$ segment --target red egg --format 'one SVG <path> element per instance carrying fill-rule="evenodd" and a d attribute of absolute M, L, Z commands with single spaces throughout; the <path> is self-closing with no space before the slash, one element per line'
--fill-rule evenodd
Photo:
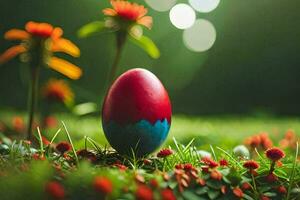
<path fill-rule="evenodd" d="M 141 154 L 146 154 L 155 150 L 165 140 L 169 130 L 171 122 L 171 103 L 167 92 L 158 78 L 148 70 L 138 68 L 129 70 L 116 79 L 109 90 L 103 105 L 102 118 L 103 127 L 106 137 L 112 146 L 121 153 L 125 153 L 132 148 L 136 148 L 136 145 L 140 146 L 135 150 Z"/>

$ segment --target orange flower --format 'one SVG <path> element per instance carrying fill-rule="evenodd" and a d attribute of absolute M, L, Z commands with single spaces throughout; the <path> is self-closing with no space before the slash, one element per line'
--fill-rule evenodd
<path fill-rule="evenodd" d="M 136 3 L 132 3 L 125 0 L 111 0 L 111 4 L 113 8 L 105 8 L 103 11 L 104 15 L 131 22 L 148 27 L 146 28 L 151 29 L 152 25 L 152 17 L 148 16 L 144 16 L 147 14 L 148 10 L 142 5 L 140 5 Z"/>
<path fill-rule="evenodd" d="M 12 122 L 12 126 L 15 131 L 19 132 L 23 132 L 25 130 L 25 126 L 23 118 L 19 116 L 15 116 L 17 117 L 13 117 Z"/>
<path fill-rule="evenodd" d="M 75 57 L 77 57 L 80 55 L 80 51 L 78 47 L 70 41 L 61 37 L 63 34 L 63 30 L 58 27 L 54 27 L 47 23 L 40 23 L 29 21 L 25 26 L 25 30 L 17 29 L 12 29 L 8 31 L 4 34 L 4 38 L 8 40 L 19 40 L 24 41 L 20 44 L 12 47 L 8 49 L 2 54 L 0 56 L 0 64 L 2 64 L 22 53 L 26 53 L 27 61 L 34 60 L 38 58 L 31 58 L 31 53 L 34 50 L 38 52 L 40 57 L 43 58 L 43 63 L 47 65 L 54 70 L 59 72 L 68 77 L 72 79 L 77 79 L 82 75 L 81 69 L 74 65 L 64 60 L 51 56 L 55 52 L 63 52 Z"/>
<path fill-rule="evenodd" d="M 296 146 L 298 139 L 299 141 L 299 139 L 296 134 L 293 130 L 289 130 L 285 133 L 285 137 L 279 142 L 281 148 L 287 148 L 289 147 L 295 149 L 297 145 Z"/>
<path fill-rule="evenodd" d="M 72 103 L 74 98 L 74 95 L 72 91 L 68 85 L 64 80 L 50 79 L 46 84 L 42 92 L 44 97 L 49 100 L 61 102 L 64 102 L 65 104 Z"/>
<path fill-rule="evenodd" d="M 245 144 L 249 146 L 254 149 L 255 148 L 260 149 L 260 148 L 265 150 L 272 147 L 273 146 L 273 142 L 272 141 L 269 137 L 267 133 L 263 132 L 262 133 L 249 137 L 245 140 Z"/>

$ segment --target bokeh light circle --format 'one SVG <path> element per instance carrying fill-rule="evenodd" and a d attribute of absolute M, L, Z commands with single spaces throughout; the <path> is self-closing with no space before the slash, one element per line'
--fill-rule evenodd
<path fill-rule="evenodd" d="M 212 23 L 207 20 L 203 19 L 200 19 L 196 20 L 193 26 L 183 31 L 183 39 L 184 43 L 188 49 L 189 49 L 196 52 L 202 52 L 207 50 L 211 48 L 213 45 L 216 39 L 216 31 Z"/>
<path fill-rule="evenodd" d="M 145 0 L 145 1 L 149 6 L 150 7 L 155 10 L 158 11 L 162 12 L 170 10 L 175 4 L 176 2 L 176 0 Z"/>
<path fill-rule="evenodd" d="M 196 19 L 196 14 L 193 8 L 186 4 L 177 4 L 171 9 L 169 15 L 171 23 L 177 28 L 180 29 L 186 29 L 192 26 L 194 23 Z"/>
<path fill-rule="evenodd" d="M 220 0 L 189 0 L 190 5 L 197 11 L 200 12 L 207 13 L 212 11 L 217 7 L 220 2 Z"/>

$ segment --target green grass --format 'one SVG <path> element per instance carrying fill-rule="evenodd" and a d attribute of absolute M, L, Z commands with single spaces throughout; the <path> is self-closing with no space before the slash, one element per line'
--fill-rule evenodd
<path fill-rule="evenodd" d="M 164 145 L 165 146 L 173 143 L 173 136 L 178 141 L 184 144 L 188 143 L 192 138 L 196 138 L 194 144 L 199 147 L 206 149 L 209 149 L 209 144 L 221 146 L 230 148 L 243 142 L 246 137 L 261 132 L 268 132 L 271 138 L 276 140 L 282 137 L 286 130 L 291 129 L 295 130 L 299 136 L 300 130 L 300 118 L 290 117 L 281 118 L 269 117 L 258 117 L 236 116 L 199 117 L 189 117 L 181 115 L 175 115 L 172 119 L 172 123 L 170 133 Z M 75 147 L 83 147 L 84 143 L 84 136 L 88 136 L 102 145 L 107 145 L 108 143 L 105 138 L 101 124 L 101 117 L 87 116 L 79 117 L 67 114 L 56 114 L 58 121 L 64 121 L 74 142 Z M 10 112 L 0 113 L 0 120 L 9 121 L 17 113 Z M 51 138 L 62 124 L 61 123 L 57 129 L 47 130 L 41 130 L 43 134 Z M 67 140 L 66 134 L 59 133 L 57 140 Z"/>
<path fill-rule="evenodd" d="M 31 145 L 21 140 L 0 144 L 0 169 L 6 173 L 0 173 L 0 194 L 7 199 L 15 199 L 20 196 L 31 195 L 31 199 L 43 199 L 52 193 L 42 193 L 49 182 L 54 180 L 65 189 L 69 199 L 77 199 L 81 194 L 84 199 L 87 195 L 93 199 L 99 196 L 92 186 L 97 177 L 105 178 L 113 183 L 115 192 L 108 195 L 109 199 L 135 199 L 135 195 L 140 183 L 149 187 L 156 196 L 160 196 L 160 190 L 170 187 L 179 200 L 204 199 L 241 199 L 233 192 L 236 187 L 241 188 L 243 183 L 248 182 L 254 190 L 243 190 L 243 199 L 252 200 L 257 199 L 262 196 L 268 196 L 274 199 L 298 199 L 300 194 L 299 185 L 300 178 L 299 176 L 298 149 L 284 149 L 286 156 L 282 160 L 282 166 L 276 166 L 265 155 L 263 150 L 250 151 L 250 158 L 257 161 L 260 166 L 257 170 L 258 175 L 254 177 L 243 167 L 245 160 L 232 151 L 233 147 L 242 143 L 248 136 L 262 132 L 268 132 L 276 146 L 287 130 L 292 128 L 299 136 L 300 128 L 300 118 L 287 118 L 235 116 L 199 117 L 189 117 L 177 115 L 173 117 L 171 131 L 164 146 L 171 145 L 172 153 L 166 157 L 155 154 L 150 155 L 145 159 L 120 155 L 104 147 L 107 143 L 102 130 L 100 117 L 90 116 L 79 117 L 66 114 L 57 114 L 58 126 L 52 129 L 41 129 L 40 135 L 36 130 L 35 135 L 41 140 L 41 135 L 47 136 L 49 140 L 55 136 L 54 142 L 68 141 L 72 147 L 64 156 L 54 145 L 35 144 Z M 202 158 L 198 150 L 207 150 L 211 152 L 212 158 L 216 161 L 223 159 L 228 160 L 228 165 L 211 167 L 209 163 L 214 163 Z M 0 114 L 0 120 L 8 122 L 16 115 L 24 116 L 22 113 L 8 112 Z M 274 173 L 278 180 L 269 183 L 266 178 L 272 168 L 269 166 L 275 166 Z M 82 156 L 74 151 L 84 148 L 86 140 L 89 154 Z M 278 190 L 278 186 L 284 186 L 286 193 L 282 194 Z M 160 187 L 156 188 L 150 183 L 154 178 Z M 38 177 L 31 175 L 39 173 Z M 95 145 L 95 141 L 102 146 Z M 222 191 L 223 186 L 228 189 Z M 126 186 L 127 193 L 123 190 Z M 47 170 L 47 174 L 41 173 Z M 59 129 L 59 134 L 55 135 Z M 122 170 L 117 168 L 121 166 Z"/>

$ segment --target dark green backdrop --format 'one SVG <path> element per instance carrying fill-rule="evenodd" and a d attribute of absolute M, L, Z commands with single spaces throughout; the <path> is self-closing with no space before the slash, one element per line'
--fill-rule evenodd
<path fill-rule="evenodd" d="M 217 31 L 217 40 L 213 47 L 207 53 L 198 53 L 190 52 L 184 45 L 182 41 L 182 31 L 172 26 L 169 20 L 168 12 L 160 13 L 150 9 L 150 13 L 154 18 L 154 26 L 152 32 L 146 31 L 145 34 L 152 37 L 161 50 L 161 58 L 157 60 L 150 59 L 146 54 L 130 44 L 126 46 L 121 65 L 120 73 L 131 67 L 143 67 L 151 70 L 163 81 L 170 94 L 175 112 L 195 114 L 238 113 L 249 113 L 257 111 L 264 111 L 281 114 L 300 114 L 300 21 L 300 0 L 254 0 L 250 1 L 242 0 L 221 0 L 219 7 L 213 12 L 206 14 L 197 14 L 197 18 L 204 18 L 210 20 L 214 25 Z M 106 75 L 112 62 L 114 50 L 114 40 L 113 35 L 104 34 L 97 37 L 82 39 L 78 39 L 75 34 L 79 27 L 88 22 L 103 18 L 101 10 L 108 5 L 108 0 L 0 0 L 0 36 L 8 29 L 15 27 L 22 28 L 27 21 L 31 20 L 48 22 L 63 27 L 66 37 L 72 40 L 81 48 L 82 54 L 80 59 L 67 58 L 74 63 L 82 67 L 84 71 L 83 77 L 78 81 L 71 83 L 77 95 L 77 102 L 93 101 L 100 102 L 103 91 Z M 25 65 L 20 65 L 17 59 L 0 67 L 0 107 L 8 106 L 22 109 L 26 109 L 27 79 Z M 14 43 L 0 39 L 0 49 L 1 53 Z M 53 72 L 44 69 L 43 80 L 50 76 L 61 76 Z"/>

